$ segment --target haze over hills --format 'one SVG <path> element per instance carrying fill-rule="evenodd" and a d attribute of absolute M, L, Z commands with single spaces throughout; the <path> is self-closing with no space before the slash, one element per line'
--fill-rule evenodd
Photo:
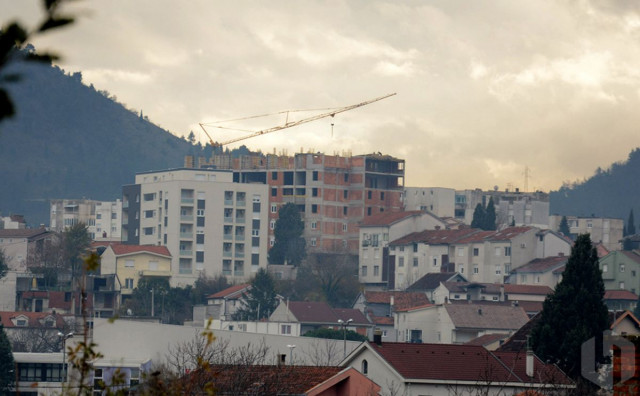
<path fill-rule="evenodd" d="M 569 215 L 587 217 L 591 216 L 617 218 L 627 220 L 630 210 L 633 209 L 636 216 L 640 213 L 640 149 L 636 148 L 631 151 L 626 161 L 612 164 L 610 168 L 605 170 L 598 168 L 592 177 L 581 182 L 563 186 L 559 190 L 550 192 L 550 208 L 551 214 Z"/>
<path fill-rule="evenodd" d="M 179 167 L 183 165 L 185 154 L 197 154 L 203 150 L 151 123 L 147 119 L 109 98 L 109 94 L 84 85 L 80 73 L 65 74 L 64 70 L 49 65 L 19 62 L 5 73 L 18 72 L 22 75 L 21 81 L 7 86 L 17 110 L 16 116 L 0 123 L 0 172 L 3 176 L 0 191 L 0 209 L 3 215 L 24 214 L 29 225 L 49 224 L 49 199 L 64 198 L 84 198 L 102 200 L 114 200 L 121 197 L 121 185 L 133 183 L 136 172 Z"/>
<path fill-rule="evenodd" d="M 108 93 L 83 84 L 81 73 L 65 74 L 64 70 L 49 65 L 19 62 L 5 73 L 18 71 L 23 76 L 20 82 L 8 86 L 18 114 L 14 117 L 0 123 L 0 171 L 2 182 L 0 190 L 0 210 L 2 215 L 23 214 L 31 226 L 49 223 L 49 200 L 63 198 L 86 198 L 100 200 L 114 200 L 120 198 L 122 185 L 133 183 L 135 172 L 182 167 L 185 155 L 211 156 L 211 147 L 202 148 L 155 125 L 139 113 L 129 110 Z M 630 152 L 628 161 L 616 163 L 606 170 L 598 169 L 592 177 L 582 182 L 564 186 L 550 193 L 551 214 L 586 216 L 590 215 L 627 219 L 630 208 L 640 214 L 637 198 L 640 194 L 640 149 Z M 247 148 L 242 147 L 236 152 L 245 152 Z"/>

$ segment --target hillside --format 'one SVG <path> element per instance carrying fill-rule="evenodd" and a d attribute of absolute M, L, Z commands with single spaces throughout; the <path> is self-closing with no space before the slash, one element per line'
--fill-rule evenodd
<path fill-rule="evenodd" d="M 599 168 L 592 177 L 582 182 L 568 186 L 564 186 L 558 190 L 550 192 L 550 209 L 552 214 L 583 216 L 590 216 L 618 218 L 626 220 L 632 207 L 636 214 L 640 213 L 640 157 L 640 149 L 636 148 L 629 155 L 627 161 L 615 163 L 608 169 L 604 170 Z"/>
<path fill-rule="evenodd" d="M 8 87 L 18 113 L 15 117 L 0 123 L 0 173 L 3 177 L 0 192 L 0 212 L 4 215 L 15 213 L 24 214 L 29 224 L 49 224 L 48 200 L 59 198 L 83 198 L 102 200 L 114 200 L 121 197 L 121 185 L 133 183 L 135 172 L 179 167 L 183 165 L 185 154 L 198 154 L 201 148 L 173 135 L 109 98 L 109 94 L 84 85 L 80 72 L 69 75 L 59 68 L 48 65 L 19 63 L 11 66 L 23 76 L 21 80 Z"/>

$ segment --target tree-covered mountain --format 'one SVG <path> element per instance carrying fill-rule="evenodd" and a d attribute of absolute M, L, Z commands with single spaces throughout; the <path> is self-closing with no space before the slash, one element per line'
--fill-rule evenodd
<path fill-rule="evenodd" d="M 625 162 L 614 163 L 610 168 L 605 170 L 598 168 L 592 177 L 582 182 L 563 185 L 559 190 L 550 192 L 550 209 L 552 214 L 580 216 L 586 217 L 591 216 L 617 218 L 627 220 L 630 210 L 634 209 L 634 213 L 640 213 L 640 148 L 633 149 Z"/>
<path fill-rule="evenodd" d="M 104 92 L 83 84 L 81 73 L 68 73 L 58 67 L 30 62 L 14 62 L 3 74 L 20 73 L 20 81 L 6 85 L 17 110 L 15 117 L 0 122 L 0 210 L 3 215 L 24 214 L 29 224 L 49 224 L 49 200 L 63 198 L 84 198 L 100 200 L 114 200 L 121 197 L 122 185 L 134 183 L 135 172 L 181 167 L 187 154 L 204 155 L 202 147 L 180 138 L 157 126 L 138 113 L 127 109 Z"/>

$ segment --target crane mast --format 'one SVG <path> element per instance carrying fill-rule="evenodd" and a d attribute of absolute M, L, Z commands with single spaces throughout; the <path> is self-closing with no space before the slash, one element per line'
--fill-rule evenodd
<path fill-rule="evenodd" d="M 205 133 L 213 147 L 219 147 L 238 142 L 244 140 L 300 125 L 324 118 L 329 117 L 333 117 L 337 114 L 361 107 L 387 98 L 396 95 L 396 93 L 392 93 L 383 96 L 355 104 L 339 108 L 333 109 L 329 111 L 296 121 L 288 122 L 288 116 L 290 111 L 283 111 L 278 114 L 286 113 L 287 116 L 284 124 L 257 131 L 254 132 L 246 136 L 239 137 L 221 142 L 215 142 L 205 127 L 210 127 L 224 129 L 231 129 L 217 125 L 204 123 L 199 123 L 200 126 Z M 255 118 L 261 116 L 255 116 L 253 117 L 246 117 L 249 118 Z"/>

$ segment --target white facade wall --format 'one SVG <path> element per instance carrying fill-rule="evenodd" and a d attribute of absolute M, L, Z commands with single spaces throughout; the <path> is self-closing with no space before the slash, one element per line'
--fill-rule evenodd
<path fill-rule="evenodd" d="M 536 249 L 536 258 L 543 258 L 561 255 L 569 256 L 571 252 L 572 247 L 570 243 L 559 235 L 551 232 L 546 232 L 542 233 L 539 233 Z"/>
<path fill-rule="evenodd" d="M 123 202 L 119 199 L 112 202 L 97 202 L 95 210 L 95 228 L 94 232 L 95 236 L 94 240 L 98 241 L 107 240 L 112 240 L 119 241 L 121 237 L 122 204 Z"/>
<path fill-rule="evenodd" d="M 173 255 L 171 286 L 182 286 L 194 283 L 202 271 L 209 276 L 224 275 L 233 283 L 249 281 L 257 269 L 267 267 L 268 195 L 268 186 L 264 184 L 250 184 L 232 183 L 232 172 L 214 171 L 199 169 L 181 169 L 161 172 L 151 172 L 136 175 L 135 183 L 140 185 L 139 210 L 126 216 L 138 216 L 139 224 L 138 232 L 140 245 L 165 245 Z"/>
<path fill-rule="evenodd" d="M 405 210 L 410 211 L 417 210 L 428 211 L 439 217 L 454 217 L 455 201 L 455 189 L 434 187 L 433 188 L 411 187 L 406 187 L 405 190 L 404 200 Z"/>
<path fill-rule="evenodd" d="M 572 236 L 589 233 L 592 243 L 602 243 L 608 250 L 621 250 L 620 240 L 623 238 L 624 219 L 606 218 L 566 216 Z M 550 229 L 557 230 L 563 217 L 558 215 L 552 215 L 549 219 Z"/>
<path fill-rule="evenodd" d="M 301 336 L 301 324 L 298 322 L 281 322 L 269 321 L 265 322 L 261 321 L 228 321 L 217 319 L 212 320 L 210 328 L 213 330 L 223 330 L 253 333 L 279 335 L 293 337 L 297 337 Z"/>
<path fill-rule="evenodd" d="M 404 290 L 409 286 L 428 273 L 441 273 L 442 257 L 448 254 L 449 250 L 447 245 L 429 245 L 422 243 L 414 245 L 412 244 L 403 246 L 394 246 L 390 254 L 395 256 L 395 281 L 397 290 Z M 418 250 L 414 252 L 414 246 Z"/>

